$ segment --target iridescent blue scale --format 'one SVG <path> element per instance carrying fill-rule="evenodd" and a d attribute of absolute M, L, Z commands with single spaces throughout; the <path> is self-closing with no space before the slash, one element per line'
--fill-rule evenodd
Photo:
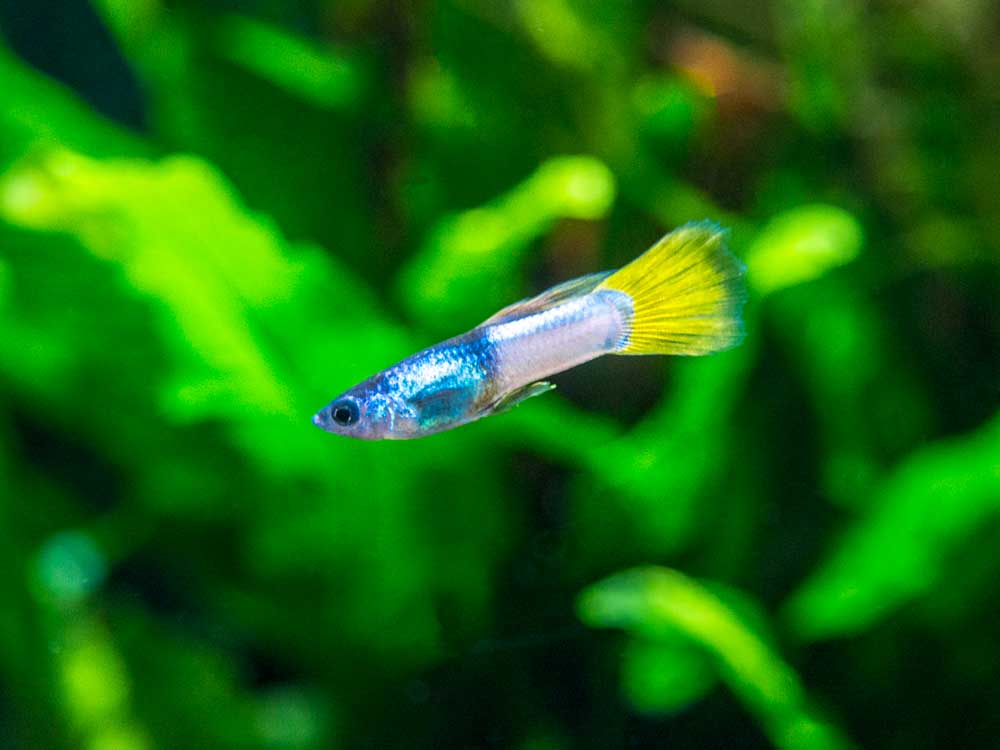
<path fill-rule="evenodd" d="M 488 404 L 495 391 L 489 386 L 495 377 L 495 348 L 487 338 L 473 331 L 422 351 L 388 369 L 375 378 L 377 391 L 394 396 L 406 403 L 420 430 L 430 432 L 464 421 Z"/>

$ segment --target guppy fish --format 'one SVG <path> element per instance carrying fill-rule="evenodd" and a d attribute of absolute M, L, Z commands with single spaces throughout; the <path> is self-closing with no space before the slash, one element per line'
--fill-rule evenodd
<path fill-rule="evenodd" d="M 328 432 L 363 439 L 407 439 L 431 435 L 505 410 L 555 387 L 544 378 L 605 354 L 632 355 L 659 354 L 702 355 L 730 348 L 742 340 L 743 266 L 725 249 L 723 228 L 709 222 L 693 222 L 677 228 L 628 265 L 618 270 L 591 274 L 557 285 L 541 294 L 506 307 L 470 331 L 412 355 L 341 394 L 314 416 L 313 423 Z"/>

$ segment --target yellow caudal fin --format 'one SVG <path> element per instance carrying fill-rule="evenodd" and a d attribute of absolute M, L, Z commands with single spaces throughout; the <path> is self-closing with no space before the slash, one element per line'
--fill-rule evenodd
<path fill-rule="evenodd" d="M 711 222 L 703 221 L 685 224 L 668 234 L 637 259 L 610 275 L 597 289 L 617 290 L 631 297 L 633 311 L 627 334 L 616 353 L 629 355 L 650 354 L 703 355 L 729 348 L 739 343 L 743 336 L 742 309 L 745 294 L 742 277 L 745 267 L 725 248 L 724 229 Z"/>

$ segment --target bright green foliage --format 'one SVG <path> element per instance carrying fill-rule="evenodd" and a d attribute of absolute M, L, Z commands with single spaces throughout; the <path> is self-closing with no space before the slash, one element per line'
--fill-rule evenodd
<path fill-rule="evenodd" d="M 861 229 L 856 219 L 844 210 L 832 206 L 814 205 L 787 211 L 771 220 L 761 231 L 746 253 L 752 286 L 763 294 L 817 278 L 831 269 L 854 260 L 859 252 L 862 241 Z"/>
<path fill-rule="evenodd" d="M 15 168 L 0 187 L 0 214 L 10 222 L 32 228 L 69 232 L 98 257 L 118 264 L 131 287 L 163 303 L 166 326 L 177 332 L 176 348 L 190 350 L 192 367 L 205 371 L 181 374 L 180 382 L 167 385 L 166 408 L 188 418 L 250 410 L 261 414 L 292 413 L 291 399 L 254 337 L 246 310 L 272 308 L 290 297 L 298 279 L 311 269 L 283 256 L 277 237 L 242 215 L 217 175 L 195 160 L 176 158 L 158 167 L 141 162 L 89 162 L 70 154 L 54 152 L 38 167 Z M 189 211 L 191 201 L 203 209 L 197 213 Z"/>
<path fill-rule="evenodd" d="M 717 673 L 752 711 L 758 714 L 776 746 L 783 748 L 844 748 L 849 744 L 834 728 L 813 716 L 806 706 L 804 690 L 795 673 L 735 611 L 701 585 L 675 571 L 662 568 L 641 568 L 618 574 L 583 591 L 579 603 L 580 616 L 591 626 L 623 628 L 636 637 L 653 641 L 664 640 L 669 644 L 680 640 L 707 656 Z M 689 656 L 686 668 L 683 659 L 669 662 L 669 669 L 692 669 Z M 656 655 L 646 652 L 644 669 L 654 670 Z M 704 678 L 692 675 L 691 680 L 704 682 Z M 668 701 L 673 697 L 668 692 L 662 700 Z M 664 686 L 669 691 L 671 686 L 668 681 Z"/>
<path fill-rule="evenodd" d="M 139 750 L 158 748 L 682 748 L 993 747 L 998 709 L 996 616 L 1000 539 L 1000 316 L 1000 121 L 995 103 L 997 9 L 988 3 L 604 3 L 579 0 L 388 2 L 161 0 L 40 3 L 8 0 L 0 15 L 0 748 Z M 670 228 L 699 218 L 721 222 L 747 270 L 746 342 L 713 358 L 605 357 L 555 377 L 556 392 L 455 431 L 408 443 L 359 443 L 316 431 L 309 417 L 342 390 L 412 352 L 477 324 L 502 306 L 570 278 L 627 264 Z"/>

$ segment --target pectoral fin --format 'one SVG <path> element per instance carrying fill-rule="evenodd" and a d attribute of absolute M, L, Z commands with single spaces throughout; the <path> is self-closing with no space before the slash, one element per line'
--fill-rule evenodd
<path fill-rule="evenodd" d="M 514 390 L 507 393 L 494 403 L 490 409 L 490 413 L 498 413 L 507 411 L 529 398 L 543 394 L 556 388 L 556 386 L 552 383 L 545 381 L 539 381 Z"/>

